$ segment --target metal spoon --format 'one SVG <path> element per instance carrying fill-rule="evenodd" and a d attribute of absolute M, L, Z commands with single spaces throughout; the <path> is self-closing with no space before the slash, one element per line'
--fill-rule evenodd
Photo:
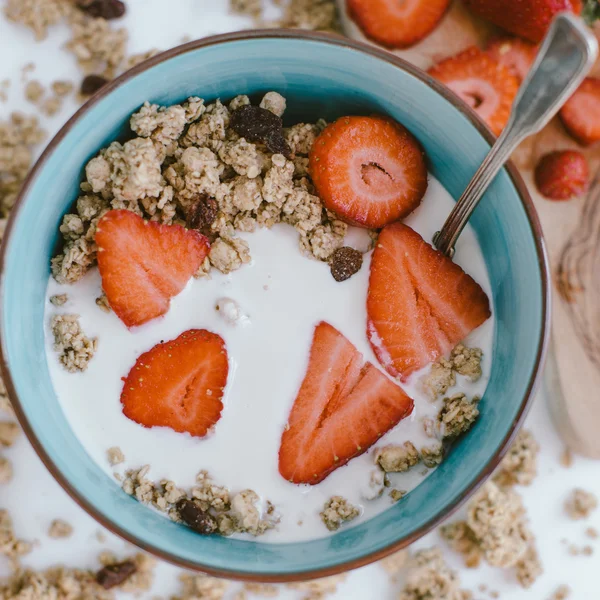
<path fill-rule="evenodd" d="M 598 54 L 598 41 L 581 20 L 568 12 L 557 16 L 552 23 L 529 73 L 519 90 L 508 123 L 475 174 L 439 232 L 434 235 L 433 244 L 443 253 L 451 257 L 454 253 L 454 245 L 486 190 L 509 157 L 523 139 L 541 130 L 573 93 L 591 69 Z"/>

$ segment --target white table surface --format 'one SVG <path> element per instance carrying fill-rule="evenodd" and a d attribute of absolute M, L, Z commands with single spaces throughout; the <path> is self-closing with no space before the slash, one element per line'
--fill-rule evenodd
<path fill-rule="evenodd" d="M 600 543 L 596 543 L 597 551 L 590 557 L 569 555 L 563 539 L 580 546 L 590 543 L 583 532 L 590 525 L 600 529 L 600 509 L 588 521 L 572 522 L 564 514 L 563 503 L 568 493 L 577 485 L 600 495 L 600 464 L 577 456 L 571 469 L 564 468 L 558 461 L 564 447 L 550 422 L 543 390 L 538 395 L 527 421 L 540 443 L 539 476 L 531 487 L 522 489 L 546 572 L 530 590 L 522 590 L 517 584 L 513 574 L 484 566 L 474 570 L 461 569 L 461 558 L 445 548 L 448 563 L 459 570 L 463 586 L 474 591 L 476 598 L 489 597 L 476 591 L 478 585 L 483 583 L 513 600 L 546 599 L 559 584 L 566 583 L 573 589 L 571 600 L 591 600 L 600 597 L 599 587 Z M 12 515 L 17 534 L 24 539 L 34 539 L 39 542 L 32 553 L 23 560 L 25 565 L 40 568 L 60 563 L 72 566 L 96 568 L 98 552 L 107 548 L 123 554 L 133 551 L 123 541 L 109 534 L 103 544 L 95 537 L 101 527 L 69 498 L 47 472 L 25 438 L 21 436 L 17 444 L 4 453 L 12 460 L 16 475 L 11 483 L 0 487 L 0 508 L 7 508 Z M 128 14 L 121 22 L 130 32 L 129 53 L 140 52 L 153 48 L 165 49 L 180 43 L 184 35 L 195 38 L 250 26 L 246 18 L 227 15 L 227 0 L 127 0 Z M 82 77 L 72 55 L 61 48 L 69 35 L 66 26 L 54 27 L 45 41 L 35 44 L 31 32 L 8 22 L 2 17 L 0 21 L 0 79 L 12 79 L 8 102 L 0 104 L 0 119 L 6 119 L 13 109 L 33 114 L 36 108 L 24 101 L 21 68 L 31 61 L 37 69 L 28 76 L 48 84 L 57 79 L 69 79 L 78 84 Z M 390 585 L 387 574 L 378 564 L 351 573 L 333 598 L 348 600 L 384 600 L 396 598 L 398 587 Z M 151 595 L 176 593 L 178 569 L 161 563 L 156 572 L 156 584 Z M 75 527 L 74 536 L 67 540 L 52 540 L 46 536 L 48 527 L 53 518 L 64 518 Z M 49 134 L 53 135 L 78 106 L 69 98 L 60 113 L 42 121 Z M 439 535 L 434 531 L 416 545 L 424 547 L 441 543 Z M 281 599 L 300 597 L 293 592 L 282 590 Z M 0 560 L 0 570 L 7 568 Z M 231 594 L 239 587 L 232 585 Z"/>

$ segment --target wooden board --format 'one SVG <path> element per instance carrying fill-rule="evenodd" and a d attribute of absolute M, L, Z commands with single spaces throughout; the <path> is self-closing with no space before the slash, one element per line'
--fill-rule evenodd
<path fill-rule="evenodd" d="M 546 383 L 551 401 L 551 410 L 560 433 L 573 450 L 600 459 L 600 147 L 583 149 L 570 138 L 557 117 L 540 134 L 524 142 L 512 157 L 525 180 L 539 215 L 548 248 L 553 282 L 552 344 L 546 375 Z M 533 169 L 542 155 L 557 149 L 582 149 L 589 160 L 592 175 L 598 174 L 599 180 L 592 193 L 583 198 L 565 202 L 550 202 L 538 193 L 533 180 Z M 394 53 L 426 70 L 430 65 L 471 45 L 484 46 L 485 40 L 495 33 L 492 27 L 469 14 L 456 0 L 440 25 L 428 38 L 410 49 Z M 350 37 L 367 41 L 354 23 L 347 18 L 343 0 L 338 0 L 344 28 Z M 600 76 L 600 60 L 592 74 Z"/>

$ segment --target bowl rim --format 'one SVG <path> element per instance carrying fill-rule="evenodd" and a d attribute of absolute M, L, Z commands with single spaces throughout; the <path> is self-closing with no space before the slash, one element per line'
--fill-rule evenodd
<path fill-rule="evenodd" d="M 458 510 L 490 476 L 505 455 L 527 414 L 540 381 L 549 341 L 550 319 L 550 283 L 548 255 L 539 219 L 528 189 L 514 164 L 510 161 L 504 166 L 524 208 L 533 236 L 541 277 L 542 312 L 541 317 L 541 335 L 537 345 L 535 365 L 515 419 L 501 444 L 471 485 L 452 503 L 411 534 L 400 539 L 389 545 L 349 561 L 326 568 L 308 571 L 273 574 L 228 571 L 205 566 L 179 557 L 154 545 L 143 542 L 117 525 L 89 503 L 83 495 L 66 479 L 47 453 L 32 429 L 20 403 L 5 355 L 6 342 L 4 329 L 0 327 L 0 369 L 9 398 L 19 422 L 36 453 L 46 468 L 61 487 L 80 507 L 105 528 L 141 549 L 167 562 L 186 569 L 232 580 L 280 583 L 308 580 L 334 575 L 370 564 L 406 547 L 426 534 Z M 0 250 L 0 315 L 4 309 L 4 274 L 13 226 L 31 187 L 52 153 L 83 115 L 122 84 L 158 64 L 197 49 L 238 41 L 262 39 L 288 39 L 313 41 L 348 48 L 386 62 L 408 73 L 427 85 L 461 112 L 491 146 L 496 138 L 471 107 L 424 71 L 392 53 L 368 44 L 335 34 L 302 30 L 257 29 L 222 34 L 199 39 L 171 48 L 148 59 L 106 84 L 69 118 L 48 144 L 30 171 L 19 193 L 9 219 Z"/>

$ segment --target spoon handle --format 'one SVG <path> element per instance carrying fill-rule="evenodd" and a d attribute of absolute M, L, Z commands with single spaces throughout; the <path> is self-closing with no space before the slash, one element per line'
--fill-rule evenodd
<path fill-rule="evenodd" d="M 440 231 L 435 234 L 433 241 L 438 250 L 449 256 L 454 255 L 454 245 L 486 190 L 509 157 L 523 139 L 541 130 L 557 112 L 562 105 L 574 92 L 592 67 L 598 53 L 598 42 L 580 19 L 568 13 L 563 13 L 556 17 L 551 25 L 529 74 L 521 86 L 514 103 L 509 121 L 453 209 Z"/>

